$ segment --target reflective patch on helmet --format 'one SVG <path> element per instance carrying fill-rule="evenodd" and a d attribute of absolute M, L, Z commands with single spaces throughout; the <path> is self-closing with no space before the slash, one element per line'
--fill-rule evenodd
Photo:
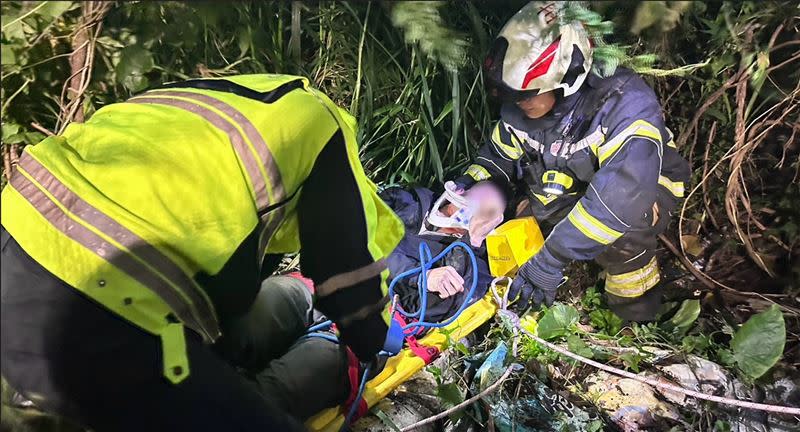
<path fill-rule="evenodd" d="M 556 55 L 556 53 L 560 44 L 560 36 L 544 50 L 536 60 L 530 65 L 522 83 L 522 88 L 527 89 L 528 84 L 533 80 L 547 73 L 551 66 Z"/>

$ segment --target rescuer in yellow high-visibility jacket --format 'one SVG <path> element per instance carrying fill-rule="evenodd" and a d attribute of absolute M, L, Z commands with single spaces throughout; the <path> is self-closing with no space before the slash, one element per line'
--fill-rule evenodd
<path fill-rule="evenodd" d="M 226 327 L 251 310 L 264 276 L 273 273 L 283 254 L 301 251 L 301 268 L 316 284 L 315 307 L 337 322 L 343 340 L 361 360 L 369 361 L 383 345 L 388 323 L 385 260 L 403 235 L 403 226 L 378 196 L 359 163 L 354 119 L 301 77 L 281 75 L 244 75 L 217 79 L 198 79 L 166 85 L 97 111 L 86 123 L 70 125 L 64 133 L 27 148 L 2 195 L 2 373 L 12 386 L 43 407 L 82 422 L 96 430 L 252 430 L 284 430 L 298 425 L 259 396 L 259 391 L 214 354 L 215 341 L 226 336 Z"/>

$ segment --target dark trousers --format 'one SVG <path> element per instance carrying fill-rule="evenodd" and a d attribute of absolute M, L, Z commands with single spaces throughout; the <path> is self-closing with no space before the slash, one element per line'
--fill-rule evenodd
<path fill-rule="evenodd" d="M 224 330 L 225 336 L 214 346 L 205 345 L 194 332 L 186 330 L 186 340 L 191 375 L 179 384 L 170 384 L 162 375 L 161 347 L 158 338 L 121 319 L 54 276 L 29 257 L 6 231 L 2 229 L 2 256 L 0 316 L 0 357 L 3 375 L 11 386 L 44 410 L 73 420 L 96 431 L 245 431 L 304 430 L 300 422 L 320 409 L 341 403 L 347 395 L 346 356 L 338 345 L 322 339 L 300 339 L 312 316 L 310 295 L 301 282 L 287 277 L 268 278 L 248 313 L 228 324 Z"/>
<path fill-rule="evenodd" d="M 672 216 L 671 212 L 676 204 L 674 199 L 659 195 L 653 209 L 658 214 L 652 226 L 631 229 L 609 246 L 594 259 L 606 271 L 607 275 L 616 275 L 623 274 L 643 268 L 655 257 L 658 244 L 657 237 L 667 229 Z M 622 297 L 606 292 L 605 296 L 610 310 L 622 318 L 631 321 L 649 321 L 654 319 L 662 304 L 662 285 L 658 284 L 638 297 Z M 550 214 L 542 220 L 537 219 L 545 236 L 550 233 L 557 223 L 566 218 L 573 206 L 569 206 Z M 516 217 L 531 216 L 537 216 L 528 198 L 523 198 L 517 205 L 518 212 Z"/>

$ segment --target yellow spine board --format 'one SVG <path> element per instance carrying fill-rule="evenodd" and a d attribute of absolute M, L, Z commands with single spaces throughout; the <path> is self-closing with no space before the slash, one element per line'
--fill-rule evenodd
<path fill-rule="evenodd" d="M 363 397 L 370 408 L 424 367 L 425 363 L 422 359 L 413 354 L 409 348 L 404 348 L 398 355 L 389 359 L 381 373 L 367 383 L 364 392 Z M 497 306 L 490 293 L 482 299 L 465 309 L 457 320 L 444 328 L 445 332 L 449 332 L 451 340 L 457 341 L 471 333 L 494 316 L 497 310 Z M 311 432 L 337 432 L 345 420 L 340 408 L 336 407 L 323 410 L 308 420 L 305 424 Z M 421 345 L 438 348 L 441 352 L 447 348 L 448 339 L 440 329 L 435 329 L 418 341 Z"/>

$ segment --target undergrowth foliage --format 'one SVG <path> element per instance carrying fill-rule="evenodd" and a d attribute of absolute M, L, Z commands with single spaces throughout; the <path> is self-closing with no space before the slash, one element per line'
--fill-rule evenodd
<path fill-rule="evenodd" d="M 1 61 L 3 185 L 23 149 L 104 106 L 128 98 L 158 84 L 195 77 L 216 77 L 242 73 L 279 73 L 304 75 L 358 118 L 361 158 L 370 176 L 379 184 L 404 183 L 438 184 L 463 172 L 499 115 L 497 102 L 486 99 L 480 66 L 494 36 L 525 1 L 505 0 L 488 2 L 233 2 L 221 8 L 218 2 L 136 2 L 2 1 Z M 796 330 L 800 313 L 800 143 L 800 10 L 795 1 L 750 1 L 728 2 L 670 1 L 617 1 L 572 2 L 562 20 L 582 22 L 594 41 L 595 74 L 609 75 L 618 67 L 629 67 L 646 76 L 663 103 L 666 123 L 675 133 L 675 143 L 694 168 L 692 181 L 670 234 L 679 251 L 697 270 L 687 287 L 714 292 L 711 308 L 716 312 L 721 293 L 740 303 L 736 316 L 724 313 L 702 316 L 700 303 L 682 306 L 665 327 L 637 326 L 632 334 L 621 334 L 622 323 L 602 305 L 596 290 L 587 290 L 582 305 L 596 334 L 579 331 L 572 308 L 559 307 L 545 329 L 588 357 L 614 360 L 635 371 L 643 357 L 629 351 L 610 353 L 586 345 L 581 338 L 612 339 L 625 348 L 642 344 L 676 346 L 686 354 L 700 354 L 757 378 L 784 348 L 775 341 L 760 363 L 747 356 L 745 348 L 759 345 L 750 325 L 739 327 L 756 311 L 754 324 L 771 317 L 770 326 L 781 331 L 776 316 L 785 315 L 786 362 L 800 364 Z M 558 356 L 528 345 L 528 355 L 549 361 Z"/>
<path fill-rule="evenodd" d="M 2 2 L 2 105 L 4 173 L 15 163 L 21 149 L 59 131 L 77 115 L 90 116 L 98 107 L 127 98 L 159 83 L 201 76 L 273 72 L 305 75 L 358 117 L 362 159 L 371 176 L 380 183 L 415 182 L 430 185 L 458 175 L 473 157 L 497 115 L 497 104 L 485 98 L 480 66 L 495 33 L 525 2 L 392 2 L 370 3 L 238 2 L 223 9 L 213 2 L 117 2 L 88 15 L 92 2 Z M 797 5 L 790 1 L 755 1 L 716 3 L 678 1 L 626 2 L 571 2 L 563 19 L 583 22 L 595 44 L 595 72 L 607 76 L 617 67 L 630 67 L 648 76 L 665 104 L 666 122 L 676 133 L 676 142 L 694 167 L 694 177 L 681 218 L 681 235 L 692 241 L 718 233 L 744 248 L 750 260 L 763 271 L 798 290 L 798 206 L 800 171 L 797 161 L 797 86 L 798 78 Z M 78 62 L 89 47 L 88 69 Z M 771 181 L 764 181 L 764 172 L 771 171 Z M 87 43 L 74 45 L 83 36 Z"/>

